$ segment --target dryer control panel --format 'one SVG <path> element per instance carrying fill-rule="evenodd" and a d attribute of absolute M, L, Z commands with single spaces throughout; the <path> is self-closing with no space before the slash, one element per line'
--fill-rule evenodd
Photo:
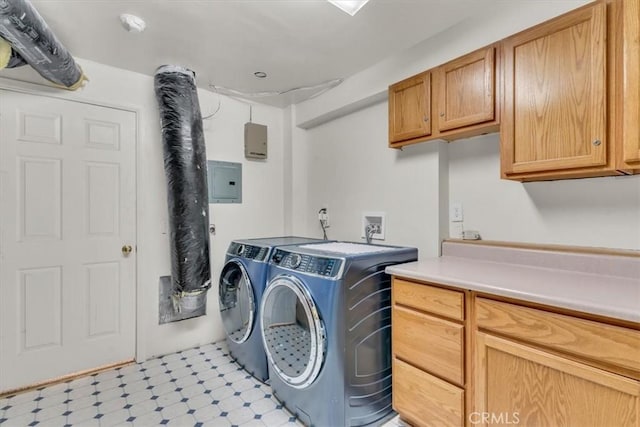
<path fill-rule="evenodd" d="M 269 250 L 267 247 L 263 247 L 243 244 L 242 243 L 232 242 L 228 250 L 229 255 L 239 256 L 248 259 L 252 259 L 258 261 L 266 261 Z"/>
<path fill-rule="evenodd" d="M 271 263 L 280 267 L 304 273 L 325 277 L 329 277 L 333 278 L 337 277 L 340 271 L 342 263 L 342 259 L 313 256 L 305 254 L 293 253 L 279 249 L 276 250 L 271 258 Z"/>

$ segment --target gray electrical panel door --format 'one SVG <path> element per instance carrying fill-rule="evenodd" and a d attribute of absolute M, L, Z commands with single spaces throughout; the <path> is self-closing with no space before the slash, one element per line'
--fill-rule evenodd
<path fill-rule="evenodd" d="M 242 203 L 242 164 L 238 163 L 218 161 L 207 161 L 208 169 L 209 203 Z"/>
<path fill-rule="evenodd" d="M 267 127 L 268 126 L 249 122 L 245 124 L 244 130 L 245 132 L 245 157 L 249 159 L 267 159 Z"/>

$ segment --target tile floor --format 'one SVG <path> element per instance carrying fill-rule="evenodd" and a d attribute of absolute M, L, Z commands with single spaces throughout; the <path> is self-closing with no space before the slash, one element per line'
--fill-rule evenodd
<path fill-rule="evenodd" d="M 229 358 L 224 341 L 168 355 L 141 363 L 81 378 L 25 393 L 0 399 L 0 426 L 4 427 L 123 426 L 145 427 L 150 426 L 219 427 L 232 426 L 250 427 L 303 426 L 272 395 L 270 387 L 255 380 Z M 385 427 L 402 426 L 401 422 L 396 418 L 387 423 Z"/>

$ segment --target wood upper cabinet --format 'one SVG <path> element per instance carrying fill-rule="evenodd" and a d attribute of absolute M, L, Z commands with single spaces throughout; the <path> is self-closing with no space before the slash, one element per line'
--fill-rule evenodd
<path fill-rule="evenodd" d="M 431 134 L 431 72 L 425 72 L 395 84 L 389 87 L 389 145 L 403 141 L 413 140 L 425 137 Z"/>
<path fill-rule="evenodd" d="M 496 48 L 492 46 L 460 58 L 439 67 L 434 71 L 434 79 L 437 89 L 437 98 L 435 114 L 437 118 L 438 128 L 440 132 L 474 125 L 494 120 L 495 116 L 495 77 L 496 73 L 495 62 Z"/>
<path fill-rule="evenodd" d="M 483 333 L 477 333 L 476 391 L 477 395 L 475 411 L 470 416 L 472 423 L 479 425 L 501 425 L 510 424 L 532 426 L 565 426 L 598 427 L 602 426 L 633 427 L 640 426 L 640 383 L 624 376 L 614 374 L 523 344 Z M 490 414 L 484 421 L 480 414 Z"/>
<path fill-rule="evenodd" d="M 553 171 L 569 171 L 575 174 L 606 169 L 610 165 L 607 129 L 607 5 L 601 1 L 592 5 L 584 7 L 509 38 L 503 41 L 504 77 L 504 98 L 501 129 L 501 155 L 503 176 L 519 179 L 535 178 L 537 173 Z"/>
<path fill-rule="evenodd" d="M 623 133 L 622 137 L 623 143 L 622 155 L 618 165 L 618 169 L 640 169 L 640 0 L 624 0 L 623 23 L 624 33 L 623 40 L 623 55 L 624 59 L 623 72 Z"/>
<path fill-rule="evenodd" d="M 497 48 L 492 45 L 395 84 L 389 87 L 389 145 L 395 149 L 405 145 L 435 139 L 453 140 L 497 131 L 499 127 L 499 112 L 496 106 Z"/>

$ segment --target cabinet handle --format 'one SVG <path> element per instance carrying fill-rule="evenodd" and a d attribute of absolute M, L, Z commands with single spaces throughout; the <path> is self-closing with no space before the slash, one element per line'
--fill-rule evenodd
<path fill-rule="evenodd" d="M 428 122 L 429 120 L 429 118 L 425 116 L 426 117 L 423 117 L 424 122 Z"/>
<path fill-rule="evenodd" d="M 600 146 L 602 144 L 601 140 L 597 139 L 596 139 L 591 143 L 595 146 Z"/>
<path fill-rule="evenodd" d="M 443 112 L 441 112 L 440 115 L 440 117 L 445 117 L 445 113 Z"/>

